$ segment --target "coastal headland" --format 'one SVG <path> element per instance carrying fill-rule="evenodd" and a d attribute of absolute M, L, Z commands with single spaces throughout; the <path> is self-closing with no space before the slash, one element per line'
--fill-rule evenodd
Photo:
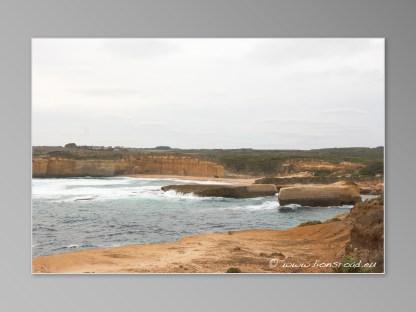
<path fill-rule="evenodd" d="M 167 148 L 141 149 L 82 147 L 72 145 L 63 147 L 33 147 L 33 178 L 101 177 L 126 176 L 146 178 L 178 178 L 190 180 L 191 184 L 166 185 L 160 189 L 167 192 L 172 190 L 181 193 L 192 193 L 197 196 L 244 198 L 276 195 L 281 204 L 297 204 L 308 206 L 355 205 L 350 213 L 325 221 L 311 221 L 287 230 L 260 229 L 226 232 L 212 232 L 184 237 L 175 242 L 148 244 L 85 250 L 33 258 L 32 269 L 33 273 L 214 273 L 237 272 L 253 273 L 340 272 L 384 272 L 384 215 L 383 148 L 362 148 L 328 149 L 304 151 L 262 151 L 246 149 L 234 150 L 180 150 Z M 369 267 L 347 267 L 343 265 L 362 261 L 375 264 Z M 374 200 L 361 203 L 360 194 L 381 196 Z M 192 180 L 205 182 L 195 185 Z"/>
<path fill-rule="evenodd" d="M 281 187 L 294 186 L 309 184 L 330 184 L 340 181 L 347 181 L 359 184 L 361 194 L 380 194 L 383 190 L 384 148 L 340 148 L 309 150 L 264 150 L 242 149 L 223 150 L 219 149 L 196 150 L 174 149 L 169 147 L 143 148 L 80 146 L 73 143 L 63 146 L 33 146 L 32 175 L 36 178 L 95 177 L 130 176 L 163 176 L 196 177 L 200 179 L 213 178 L 219 181 L 223 179 L 229 179 L 234 185 L 237 180 L 247 185 L 247 179 L 256 184 L 274 184 L 279 192 Z"/>

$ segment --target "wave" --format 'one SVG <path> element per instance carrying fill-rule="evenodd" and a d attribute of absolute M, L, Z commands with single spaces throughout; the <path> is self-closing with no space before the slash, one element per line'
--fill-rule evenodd
<path fill-rule="evenodd" d="M 76 201 L 83 202 L 124 199 L 142 199 L 161 200 L 165 199 L 176 200 L 197 200 L 201 201 L 212 200 L 225 200 L 220 197 L 201 197 L 197 196 L 192 193 L 186 194 L 176 192 L 172 190 L 167 192 L 162 191 L 161 187 L 168 184 L 167 180 L 153 179 L 148 178 L 142 179 L 125 177 L 121 178 L 112 178 L 100 179 L 94 178 L 48 179 L 33 179 L 32 196 L 35 199 L 39 199 L 57 202 L 65 202 Z M 186 182 L 186 180 L 177 180 L 177 182 Z M 173 185 L 175 180 L 169 179 Z M 207 183 L 211 181 L 197 181 Z"/>
<path fill-rule="evenodd" d="M 32 179 L 32 196 L 36 198 L 56 198 L 62 196 L 74 194 L 85 195 L 95 195 L 95 193 L 100 193 L 102 189 L 110 189 L 112 185 L 115 187 L 126 186 L 131 183 L 129 179 L 122 178 L 112 179 L 104 178 L 100 179 L 94 178 L 67 178 L 63 179 Z"/>
<path fill-rule="evenodd" d="M 88 244 L 69 244 L 71 245 L 61 246 L 51 249 L 54 251 L 72 250 L 82 249 L 85 248 L 94 248 L 99 247 L 98 245 Z"/>
<path fill-rule="evenodd" d="M 279 211 L 282 212 L 286 212 L 295 211 L 299 208 L 303 207 L 302 206 L 297 204 L 287 204 L 289 205 L 280 206 L 279 204 Z"/>
<path fill-rule="evenodd" d="M 321 208 L 329 209 L 331 208 L 350 209 L 354 207 L 354 205 L 349 205 L 335 206 L 317 207 L 312 207 L 304 206 L 297 204 L 287 204 L 289 205 L 279 206 L 279 211 L 282 212 L 290 212 L 295 211 L 299 209 L 306 208 L 306 209 Z"/>
<path fill-rule="evenodd" d="M 185 193 L 177 192 L 173 190 L 168 190 L 170 191 L 162 191 L 161 196 L 161 197 L 165 198 L 174 199 L 182 199 L 201 200 L 213 200 L 217 199 L 219 200 L 223 200 L 223 198 L 221 197 L 204 197 L 198 196 L 193 193 Z"/>
<path fill-rule="evenodd" d="M 74 248 L 78 248 L 81 246 L 77 244 L 72 244 L 64 247 L 70 249 Z"/>
<path fill-rule="evenodd" d="M 263 210 L 267 210 L 278 209 L 278 204 L 276 200 L 267 200 L 269 201 L 264 201 L 260 203 L 256 204 L 242 205 L 226 208 L 223 209 L 240 210 L 249 210 L 254 211 Z"/>

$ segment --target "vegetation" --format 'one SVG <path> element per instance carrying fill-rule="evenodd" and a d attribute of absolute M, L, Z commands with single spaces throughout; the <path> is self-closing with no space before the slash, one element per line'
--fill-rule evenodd
<path fill-rule="evenodd" d="M 314 220 L 310 221 L 307 221 L 300 224 L 299 223 L 299 227 L 312 225 L 321 224 L 322 224 L 322 222 L 318 220 Z"/>
<path fill-rule="evenodd" d="M 74 143 L 68 143 L 63 147 L 68 148 L 75 148 L 78 146 Z"/>
<path fill-rule="evenodd" d="M 269 174 L 276 173 L 280 167 L 282 160 L 281 158 L 273 156 L 253 155 L 248 156 L 236 155 L 225 155 L 213 160 L 223 164 L 226 169 L 233 172 L 248 174 L 258 173 L 263 174 Z"/>
<path fill-rule="evenodd" d="M 233 267 L 231 267 L 227 269 L 226 273 L 241 273 L 241 270 L 239 268 Z"/>
<path fill-rule="evenodd" d="M 348 273 L 379 273 L 384 271 L 384 211 L 383 198 L 379 197 L 374 199 L 358 203 L 354 207 L 351 211 L 348 217 L 352 225 L 350 236 L 350 240 L 346 248 L 346 254 L 341 261 L 341 265 L 333 269 L 335 272 Z"/>
<path fill-rule="evenodd" d="M 171 147 L 167 146 L 156 146 L 155 149 L 158 150 L 171 150 Z"/>
<path fill-rule="evenodd" d="M 331 171 L 327 170 L 317 170 L 314 172 L 314 176 L 319 177 L 325 177 L 330 175 L 331 173 Z"/>
<path fill-rule="evenodd" d="M 190 150 L 187 152 L 200 155 L 208 159 L 222 164 L 228 171 L 243 174 L 262 175 L 271 176 L 275 175 L 288 160 L 315 160 L 317 159 L 334 163 L 339 163 L 345 161 L 367 164 L 373 162 L 383 162 L 384 152 L 384 147 L 379 147 L 375 148 L 338 148 L 324 149 L 302 150 L 266 150 L 238 149 L 224 150 L 220 149 L 214 150 Z M 317 171 L 317 176 L 325 176 L 328 172 L 325 170 Z"/>
<path fill-rule="evenodd" d="M 326 219 L 324 223 L 336 222 L 341 221 L 343 220 L 339 217 L 334 217 L 332 218 L 327 220 Z"/>
<path fill-rule="evenodd" d="M 362 168 L 359 172 L 361 175 L 370 176 L 375 176 L 379 174 L 382 175 L 384 172 L 384 162 L 382 161 L 373 161 L 369 163 L 368 163 L 366 167 Z"/>
<path fill-rule="evenodd" d="M 360 267 L 358 266 L 357 265 L 357 261 L 351 256 L 344 256 L 339 267 L 334 268 L 334 272 L 339 273 L 360 273 L 361 271 Z"/>
<path fill-rule="evenodd" d="M 196 157 L 216 162 L 224 166 L 227 171 L 233 173 L 250 175 L 275 176 L 289 160 L 320 160 L 335 163 L 339 163 L 345 161 L 366 164 L 366 167 L 362 169 L 362 175 L 374 175 L 382 173 L 384 151 L 384 147 L 370 148 L 337 148 L 305 150 L 266 150 L 244 149 L 177 149 L 166 146 L 159 146 L 155 148 L 136 148 L 93 146 L 80 146 L 73 143 L 69 143 L 65 147 L 59 146 L 38 146 L 33 148 L 33 156 L 52 156 L 76 159 L 119 159 L 125 156 L 141 154 L 170 155 L 184 155 Z M 318 177 L 325 177 L 331 173 L 326 170 L 317 170 L 314 174 Z"/>

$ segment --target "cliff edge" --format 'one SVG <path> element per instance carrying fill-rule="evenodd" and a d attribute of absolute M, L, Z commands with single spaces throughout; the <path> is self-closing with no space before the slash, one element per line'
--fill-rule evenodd
<path fill-rule="evenodd" d="M 91 176 L 92 177 L 108 177 L 120 175 L 147 174 L 177 175 L 184 176 L 224 177 L 224 167 L 216 163 L 189 156 L 169 155 L 129 155 L 115 159 L 78 159 L 62 157 L 47 156 L 33 157 L 32 162 L 32 171 L 33 177 L 40 178 L 45 178 L 49 177 L 54 178 Z"/>

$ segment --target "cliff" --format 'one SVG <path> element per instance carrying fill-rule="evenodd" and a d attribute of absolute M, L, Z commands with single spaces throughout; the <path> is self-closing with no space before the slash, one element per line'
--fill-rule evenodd
<path fill-rule="evenodd" d="M 129 155 L 118 159 L 75 159 L 60 157 L 43 156 L 39 157 L 33 157 L 32 162 L 33 177 L 80 177 L 84 176 L 101 177 L 134 174 L 159 174 L 189 176 L 224 177 L 224 167 L 215 163 L 188 156 L 170 155 Z"/>

